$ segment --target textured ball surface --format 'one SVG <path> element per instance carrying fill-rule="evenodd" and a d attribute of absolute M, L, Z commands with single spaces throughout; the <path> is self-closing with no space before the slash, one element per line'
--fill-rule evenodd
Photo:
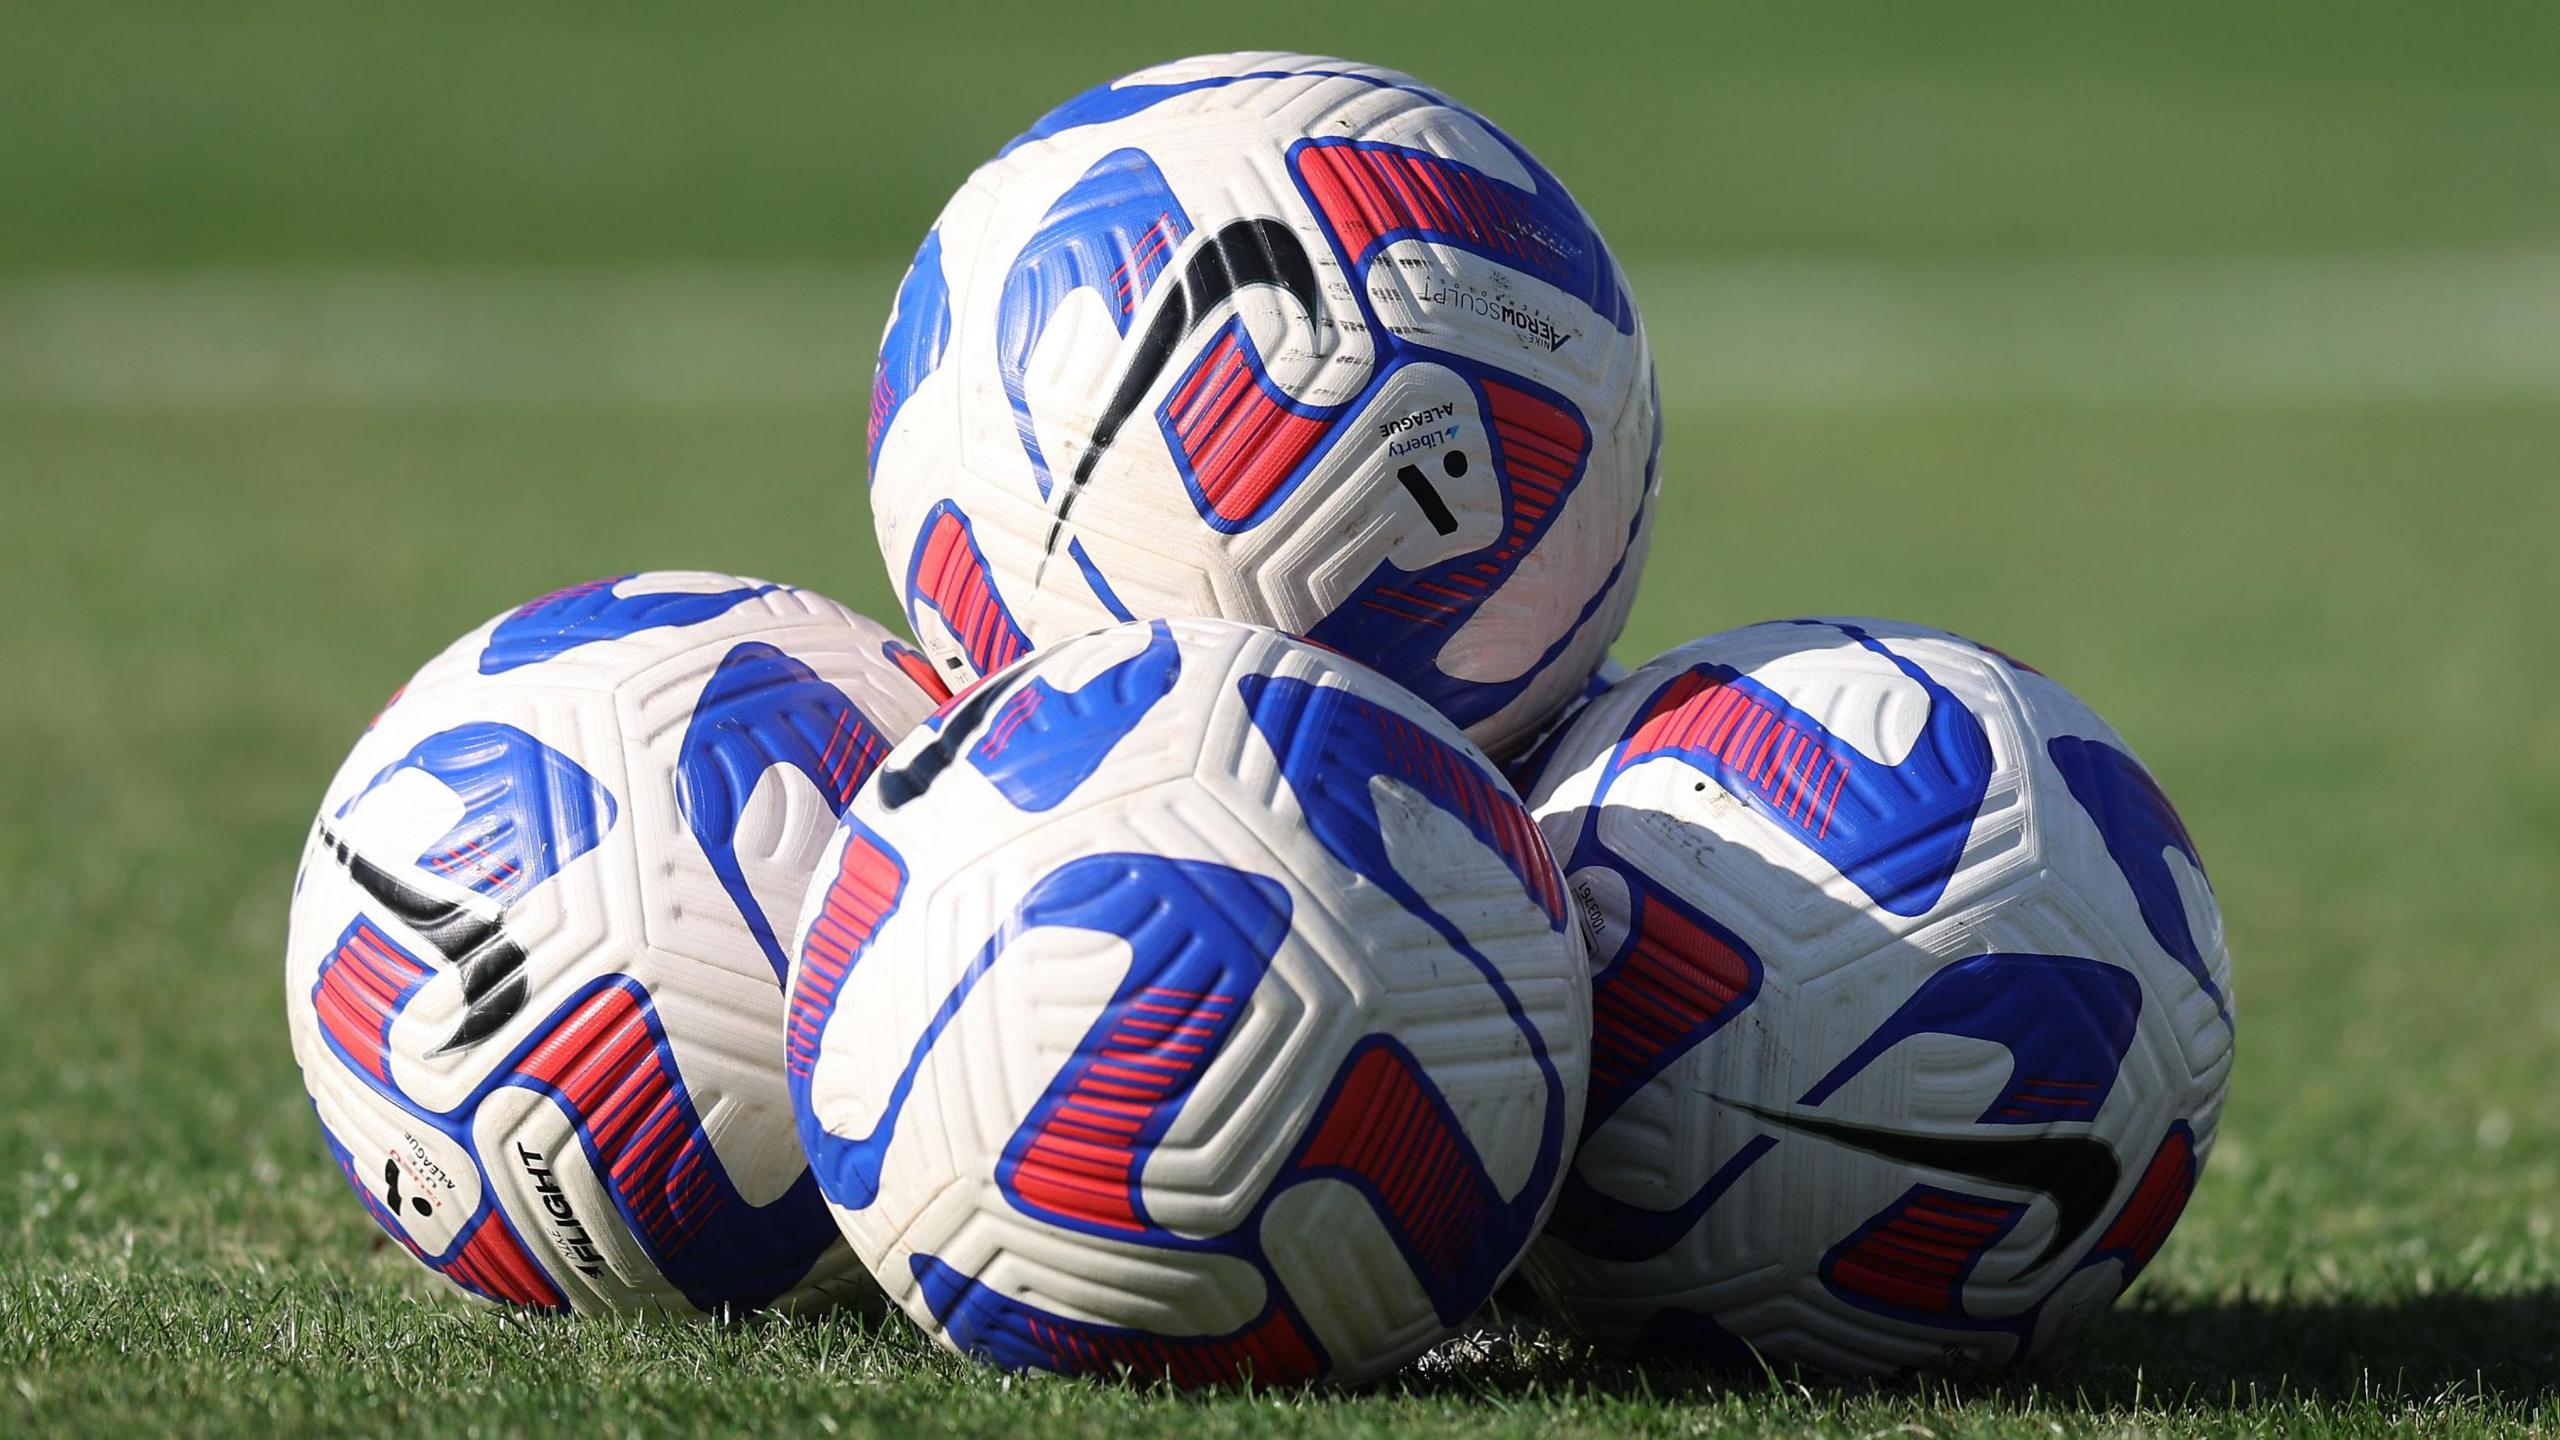
<path fill-rule="evenodd" d="M 1942 632 L 1869 620 L 1755 625 L 1671 650 L 1592 703 L 1557 744 L 1531 798 L 1592 946 L 1596 995 L 1592 1092 L 1574 1173 L 1528 1268 L 1542 1295 L 1595 1339 L 1702 1359 L 1763 1357 L 1847 1373 L 2004 1363 L 2037 1351 L 2112 1302 L 2155 1253 L 2184 1206 L 2212 1140 L 2234 1052 L 2229 976 L 2220 913 L 2186 828 L 2120 737 L 2058 683 L 2006 657 Z"/>
<path fill-rule="evenodd" d="M 871 1291 L 828 1217 L 797 1145 L 780 1071 L 786 941 L 817 859 L 854 787 L 943 694 L 924 659 L 870 621 L 807 591 L 723 575 L 661 572 L 581 585 L 546 596 L 481 626 L 424 667 L 374 722 L 329 787 L 296 883 L 287 954 L 287 1009 L 294 1050 L 330 1151 L 365 1208 L 391 1237 L 456 1287 L 486 1299 L 542 1308 L 702 1311 L 822 1303 Z"/>
<path fill-rule="evenodd" d="M 1317 57 L 1241 53 L 1184 60 L 1135 74 L 1067 102 L 978 171 L 947 206 L 904 279 L 882 346 L 870 411 L 871 494 L 878 539 L 924 646 L 957 684 L 1057 638 L 1128 618 L 1211 614 L 1304 634 L 1383 672 L 1440 708 L 1496 755 L 1515 749 L 1574 694 L 1622 625 L 1643 560 L 1660 438 L 1649 347 L 1623 276 L 1587 216 L 1531 154 L 1466 107 L 1394 72 Z"/>
<path fill-rule="evenodd" d="M 853 806 L 813 888 L 792 985 L 787 1074 L 813 1167 L 851 1243 L 892 1298 L 946 1346 L 1013 1368 L 1169 1376 L 1178 1383 L 1356 1381 L 1390 1370 L 1459 1326 L 1513 1267 L 1552 1201 L 1581 1111 L 1589 1012 L 1588 962 L 1564 915 L 1561 882 L 1525 810 L 1478 750 L 1420 702 L 1365 670 L 1270 630 L 1199 619 L 1120 626 L 1048 648 L 965 695 L 895 750 Z"/>

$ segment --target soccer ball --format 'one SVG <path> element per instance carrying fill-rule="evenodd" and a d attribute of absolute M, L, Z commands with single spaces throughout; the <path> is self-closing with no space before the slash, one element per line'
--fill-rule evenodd
<path fill-rule="evenodd" d="M 1275 626 L 1362 661 L 1423 696 L 1497 756 L 1513 752 L 1576 693 L 1622 625 L 1644 557 L 1660 438 L 1650 350 L 1624 277 L 1586 215 L 1529 152 L 1470 110 L 1390 70 L 1301 55 L 1239 54 L 1179 60 L 1090 91 L 1049 114 L 974 175 L 943 211 L 903 282 L 880 350 L 867 436 L 876 534 L 924 647 L 955 681 L 997 670 L 1037 645 L 1131 617 L 1210 615 Z"/>
<path fill-rule="evenodd" d="M 2234 1050 L 2229 975 L 2219 911 L 2190 837 L 2160 790 L 2114 731 L 2060 685 L 2009 657 L 1935 630 L 1865 620 L 1764 623 L 1667 652 L 1590 707 L 1557 746 L 1531 798 L 1594 951 L 1596 1028 L 1591 1092 L 1576 1167 L 1528 1269 L 1543 1298 L 1599 1341 L 1714 1360 L 1744 1353 L 1842 1373 L 1999 1364 L 2036 1352 L 2111 1303 L 2156 1252 L 2186 1203 L 2212 1140 Z"/>
<path fill-rule="evenodd" d="M 843 1230 L 888 1294 L 944 1345 L 1009 1368 L 1164 1376 L 1182 1384 L 1365 1379 L 1397 1366 L 1461 1324 L 1513 1267 L 1551 1204 L 1581 1114 L 1590 1000 L 1583 946 L 1564 921 L 1562 883 L 1526 811 L 1477 749 L 1425 705 L 1370 672 L 1270 630 L 1209 619 L 1123 625 L 1056 645 L 984 682 L 895 749 L 849 811 L 811 890 L 790 998 L 787 1081 L 813 1168 Z"/>
<path fill-rule="evenodd" d="M 1519 753 L 1502 767 L 1506 778 L 1524 794 L 1544 771 L 1547 759 L 1587 706 L 1627 678 L 1628 670 L 1613 658 L 1604 658 L 1602 663 L 1585 681 L 1581 689 L 1543 730 L 1536 733 Z"/>
<path fill-rule="evenodd" d="M 481 626 L 426 665 L 374 722 L 329 787 L 297 879 L 287 950 L 287 1012 L 296 1056 L 331 1154 L 366 1209 L 391 1237 L 456 1287 L 486 1299 L 542 1308 L 701 1311 L 816 1304 L 872 1292 L 830 1221 L 798 1148 L 779 1069 L 789 927 L 840 811 L 876 761 L 942 697 L 928 663 L 878 625 L 808 591 L 721 575 L 663 572 L 592 582 L 547 595 Z"/>

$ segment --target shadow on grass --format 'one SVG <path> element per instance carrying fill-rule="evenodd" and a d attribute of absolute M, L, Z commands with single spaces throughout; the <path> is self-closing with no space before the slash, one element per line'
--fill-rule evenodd
<path fill-rule="evenodd" d="M 2560 1288 L 2506 1295 L 2447 1293 L 2399 1298 L 2131 1298 L 2048 1355 L 2009 1371 L 1871 1381 L 1832 1381 L 1786 1372 L 1743 1372 L 1657 1359 L 1639 1363 L 1594 1354 L 1547 1321 L 1524 1292 L 1509 1289 L 1490 1320 L 1443 1362 L 1405 1376 L 1399 1388 L 1417 1394 L 1502 1396 L 1561 1389 L 1671 1401 L 1747 1395 L 1802 1382 L 1812 1394 L 1957 1404 L 2013 1402 L 2089 1409 L 2224 1410 L 2287 1402 L 2430 1405 L 2464 1397 L 2526 1407 L 2560 1400 Z"/>

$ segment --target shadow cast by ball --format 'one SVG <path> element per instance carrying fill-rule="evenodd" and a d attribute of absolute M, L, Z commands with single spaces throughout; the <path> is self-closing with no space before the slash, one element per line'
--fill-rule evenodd
<path fill-rule="evenodd" d="M 1642 1362 L 1595 1353 L 1547 1317 L 1524 1287 L 1514 1284 L 1443 1361 L 1408 1374 L 1399 1387 L 1410 1393 L 1498 1400 L 1567 1387 L 1585 1393 L 1675 1400 L 1754 1394 L 1778 1386 L 1843 1397 L 1870 1394 L 1957 1404 L 2007 1400 L 2091 1411 L 2226 1411 L 2300 1402 L 2427 1406 L 2468 1398 L 2506 1405 L 2536 1406 L 2560 1400 L 2560 1288 L 2498 1294 L 2455 1292 L 2397 1297 L 2146 1297 L 2140 1287 L 2049 1355 L 2010 1369 L 1969 1374 L 1925 1374 L 1878 1380 L 1836 1380 L 1780 1368 L 1753 1371 L 1656 1358 Z"/>
<path fill-rule="evenodd" d="M 1477 1328 L 1400 1382 L 1410 1392 L 1508 1397 L 1536 1389 L 1673 1397 L 1746 1394 L 1800 1383 L 1818 1394 L 1886 1393 L 1956 1402 L 2005 1399 L 2096 1410 L 2226 1409 L 2303 1401 L 2433 1404 L 2460 1397 L 2527 1406 L 2560 1399 L 2560 1288 L 2493 1294 L 2455 1292 L 2387 1297 L 2248 1294 L 2201 1298 L 2135 1286 L 2117 1305 L 2046 1355 L 2001 1371 L 1917 1375 L 1882 1381 L 1834 1381 L 1773 1367 L 1738 1369 L 1660 1359 L 1638 1362 L 1594 1352 L 1545 1311 L 1526 1284 L 1515 1278 L 1479 1319 Z M 1676 820 L 1678 842 L 1774 895 L 1805 882 L 1730 839 Z M 1877 952 L 1902 942 L 1871 916 L 1842 920 Z"/>

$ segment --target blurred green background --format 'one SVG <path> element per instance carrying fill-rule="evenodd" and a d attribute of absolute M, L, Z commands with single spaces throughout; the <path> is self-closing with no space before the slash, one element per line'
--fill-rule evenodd
<path fill-rule="evenodd" d="M 593 573 L 697 565 L 792 579 L 892 615 L 865 516 L 859 446 L 872 347 L 902 260 L 967 169 L 1060 98 L 1154 59 L 1251 45 L 1335 51 L 1404 68 L 1486 110 L 1566 178 L 1626 263 L 1658 349 L 1670 436 L 1652 574 L 1621 656 L 1778 613 L 1875 612 L 1965 629 L 2075 684 L 2144 750 L 2195 830 L 2232 925 L 2242 1053 L 2221 1151 L 2153 1277 L 2074 1355 L 2020 1383 L 1944 1393 L 1578 1396 L 1529 1351 L 1396 1401 L 1315 1404 L 1278 1423 L 1510 1429 L 2240 1426 L 2551 1424 L 2560 1351 L 2553 1222 L 2560 1209 L 2560 580 L 2560 14 L 2548 5 L 1307 5 L 1249 14 L 1193 5 L 117 4 L 0 4 L 0 1359 L 0 1427 L 535 1426 L 562 1410 L 602 1425 L 720 1429 L 740 1393 L 776 1422 L 1035 1424 L 1034 1406 L 835 1332 L 555 1332 L 539 1344 L 440 1304 L 372 1234 L 323 1161 L 284 1044 L 276 962 L 293 863 L 323 782 L 383 695 L 447 639 L 507 604 Z M 1254 1413 L 1117 1396 L 1040 1412 L 1051 1430 L 1252 1429 Z M 419 1332 L 469 1363 L 420 1359 Z"/>
<path fill-rule="evenodd" d="M 2559 215 L 2560 112 L 2551 8 L 2538 4 L 1881 4 L 1299 4 L 1266 13 L 1146 0 L 1111 5 L 561 4 L 64 3 L 14 0 L 0 53 L 0 134 L 8 138 L 0 260 L 11 264 L 902 259 L 958 178 L 1056 100 L 1143 63 L 1216 49 L 1313 48 L 1396 65 L 1469 100 L 1529 142 L 1593 209 L 1629 260 L 1699 256 L 2254 252 L 2544 243 Z"/>

